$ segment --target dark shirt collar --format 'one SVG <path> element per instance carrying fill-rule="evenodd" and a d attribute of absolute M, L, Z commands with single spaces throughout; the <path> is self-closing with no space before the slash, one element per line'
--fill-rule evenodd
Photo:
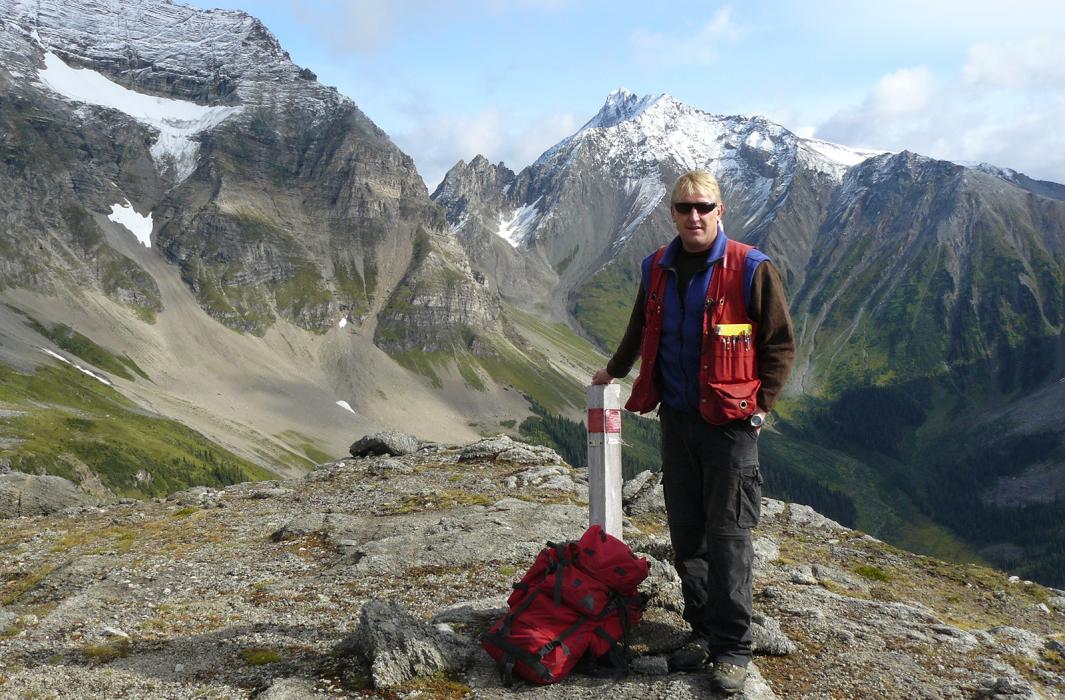
<path fill-rule="evenodd" d="M 724 257 L 728 240 L 725 235 L 723 228 L 719 226 L 717 235 L 709 251 L 707 258 L 707 265 L 713 264 Z M 678 234 L 668 246 L 665 252 L 659 262 L 659 266 L 663 268 L 670 268 L 674 266 L 675 261 L 678 251 L 682 249 L 682 242 Z"/>

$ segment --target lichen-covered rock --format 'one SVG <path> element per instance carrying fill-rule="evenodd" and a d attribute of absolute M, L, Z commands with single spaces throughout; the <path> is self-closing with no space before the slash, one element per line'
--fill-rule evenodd
<path fill-rule="evenodd" d="M 208 508 L 222 506 L 221 497 L 221 492 L 216 489 L 205 486 L 196 486 L 191 488 L 176 492 L 169 495 L 166 500 L 177 503 L 182 506 Z"/>
<path fill-rule="evenodd" d="M 464 669 L 474 648 L 471 640 L 452 633 L 444 632 L 411 616 L 402 606 L 391 602 L 374 599 L 363 605 L 358 626 L 350 641 L 351 646 L 368 660 L 375 688 L 389 688 L 402 684 L 419 675 L 431 675 L 439 672 L 454 673 Z"/>
<path fill-rule="evenodd" d="M 565 467 L 560 466 L 534 467 L 509 476 L 504 479 L 504 485 L 512 489 L 533 486 L 539 488 L 561 491 L 571 493 L 576 492 L 576 485 L 569 470 Z"/>
<path fill-rule="evenodd" d="M 413 453 L 418 449 L 418 441 L 413 437 L 397 431 L 386 431 L 365 435 L 350 446 L 349 451 L 353 457 L 375 456 L 384 455 L 401 456 Z"/>
<path fill-rule="evenodd" d="M 632 501 L 623 509 L 629 516 L 651 513 L 665 513 L 665 505 L 664 490 L 660 475 L 654 475 L 634 497 Z"/>
<path fill-rule="evenodd" d="M 787 655 L 797 651 L 797 645 L 784 633 L 776 620 L 759 612 L 754 612 L 752 616 L 752 623 L 751 628 L 753 640 L 753 649 L 755 653 L 774 655 Z"/>
<path fill-rule="evenodd" d="M 789 503 L 787 506 L 786 512 L 791 524 L 796 527 L 819 528 L 840 531 L 847 529 L 837 522 L 822 515 L 809 506 L 801 504 Z"/>
<path fill-rule="evenodd" d="M 490 438 L 485 438 L 464 448 L 459 457 L 460 462 L 481 460 L 504 461 L 527 465 L 559 465 L 565 462 L 552 448 L 518 442 L 505 435 L 500 435 Z"/>
<path fill-rule="evenodd" d="M 650 480 L 654 478 L 655 474 L 648 469 L 636 475 L 631 479 L 625 481 L 622 490 L 622 499 L 624 504 L 627 504 L 633 500 Z"/>
<path fill-rule="evenodd" d="M 263 693 L 257 696 L 257 700 L 317 700 L 329 697 L 328 693 L 320 693 L 315 690 L 314 684 L 311 680 L 304 678 L 280 678 L 273 681 Z"/>
<path fill-rule="evenodd" d="M 356 531 L 361 522 L 357 517 L 340 513 L 315 513 L 311 512 L 299 515 L 271 534 L 270 539 L 274 542 L 283 542 L 316 533 L 322 533 L 331 540 L 335 541 L 349 537 L 352 531 Z"/>
<path fill-rule="evenodd" d="M 755 558 L 753 566 L 755 571 L 763 571 L 773 562 L 779 559 L 780 555 L 780 550 L 778 545 L 772 538 L 766 537 L 758 537 L 753 539 L 753 549 Z"/>

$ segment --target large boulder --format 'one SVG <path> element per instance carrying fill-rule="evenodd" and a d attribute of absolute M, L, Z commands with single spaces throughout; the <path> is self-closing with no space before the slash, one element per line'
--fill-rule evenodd
<path fill-rule="evenodd" d="M 374 688 L 383 689 L 400 685 L 417 676 L 459 672 L 466 667 L 475 648 L 470 639 L 435 627 L 412 616 L 401 606 L 392 602 L 374 599 L 363 606 L 358 627 L 353 635 L 341 643 L 337 651 L 341 654 L 351 651 L 357 652 L 368 661 Z"/>
<path fill-rule="evenodd" d="M 413 453 L 418 450 L 418 441 L 413 437 L 397 431 L 384 431 L 363 436 L 349 448 L 350 454 L 354 457 L 377 456 L 384 455 L 401 456 Z"/>
<path fill-rule="evenodd" d="M 4 518 L 50 514 L 74 506 L 89 506 L 99 504 L 99 499 L 83 491 L 72 482 L 62 477 L 47 475 L 31 475 L 13 471 L 0 475 L 0 518 Z"/>

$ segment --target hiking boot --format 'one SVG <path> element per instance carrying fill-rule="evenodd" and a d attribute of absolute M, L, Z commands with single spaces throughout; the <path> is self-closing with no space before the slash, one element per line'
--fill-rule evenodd
<path fill-rule="evenodd" d="M 671 672 L 693 672 L 702 670 L 704 666 L 710 662 L 709 649 L 709 641 L 704 637 L 694 635 L 683 645 L 668 656 L 668 667 Z"/>
<path fill-rule="evenodd" d="M 711 678 L 711 689 L 728 695 L 732 695 L 743 691 L 747 675 L 747 668 L 724 662 L 715 662 Z"/>

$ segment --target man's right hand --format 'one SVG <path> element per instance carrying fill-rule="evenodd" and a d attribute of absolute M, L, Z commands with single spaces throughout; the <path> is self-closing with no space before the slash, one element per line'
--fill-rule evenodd
<path fill-rule="evenodd" d="M 614 383 L 615 378 L 609 374 L 605 368 L 597 371 L 592 378 L 592 385 L 600 385 Z"/>

